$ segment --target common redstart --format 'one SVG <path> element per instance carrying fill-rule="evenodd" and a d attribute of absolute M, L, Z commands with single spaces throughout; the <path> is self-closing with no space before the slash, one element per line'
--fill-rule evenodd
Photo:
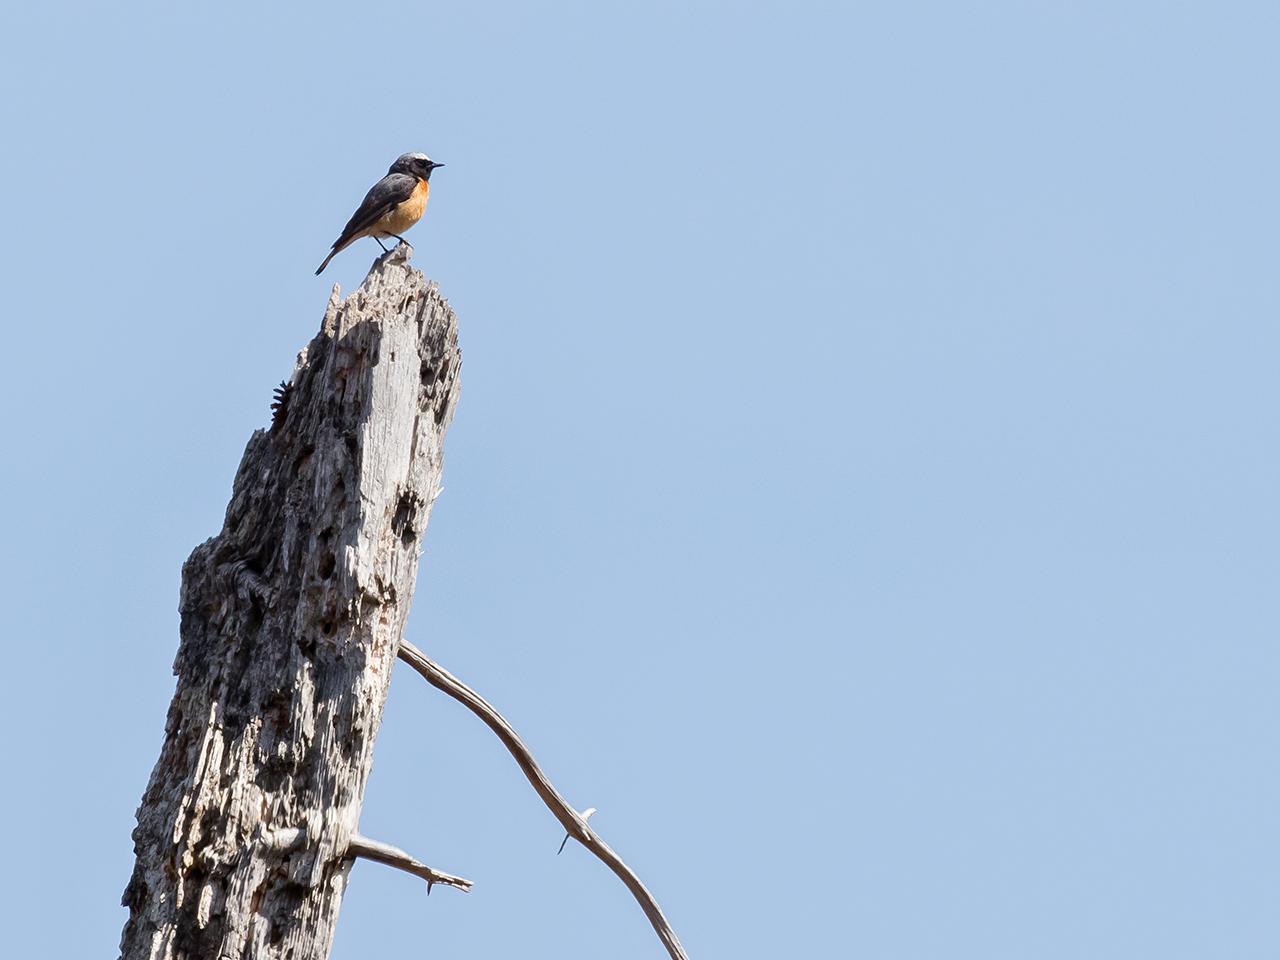
<path fill-rule="evenodd" d="M 435 168 L 444 166 L 422 153 L 405 153 L 390 166 L 387 174 L 371 188 L 334 243 L 330 252 L 316 270 L 316 275 L 320 274 L 336 254 L 360 238 L 372 236 L 386 252 L 381 238 L 393 237 L 407 244 L 400 234 L 412 226 L 422 217 L 428 203 L 430 175 Z"/>

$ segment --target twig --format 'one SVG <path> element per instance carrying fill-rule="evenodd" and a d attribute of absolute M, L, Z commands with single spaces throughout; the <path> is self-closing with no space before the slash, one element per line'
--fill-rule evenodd
<path fill-rule="evenodd" d="M 589 807 L 580 812 L 581 817 L 585 821 L 589 819 L 598 810 L 594 807 Z M 561 854 L 571 836 L 568 832 L 557 851 L 557 856 Z"/>
<path fill-rule="evenodd" d="M 355 832 L 350 839 L 347 851 L 349 857 L 368 859 L 408 872 L 426 881 L 428 896 L 433 885 L 437 883 L 454 887 L 465 892 L 473 885 L 471 881 L 438 871 L 417 860 L 399 848 L 364 837 Z"/>
<path fill-rule="evenodd" d="M 472 885 L 471 881 L 437 871 L 417 860 L 399 848 L 363 837 L 358 833 L 353 833 L 348 841 L 347 857 L 368 859 L 398 868 L 426 880 L 429 894 L 433 884 L 440 883 L 455 887 L 466 892 Z M 277 854 L 292 853 L 303 841 L 306 832 L 299 827 L 276 829 L 264 832 L 260 839 L 265 848 Z"/>
<path fill-rule="evenodd" d="M 588 825 L 585 818 L 568 803 L 546 777 L 528 749 L 507 721 L 483 698 L 407 641 L 401 641 L 398 656 L 433 685 L 460 702 L 484 721 L 506 746 L 539 796 L 569 834 L 579 841 L 618 876 L 637 900 L 673 960 L 689 960 L 674 930 L 664 916 L 656 900 L 627 865 Z"/>

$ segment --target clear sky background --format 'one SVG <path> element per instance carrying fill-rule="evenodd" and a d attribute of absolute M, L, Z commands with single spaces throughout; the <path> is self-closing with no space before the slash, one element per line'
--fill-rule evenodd
<path fill-rule="evenodd" d="M 464 386 L 407 636 L 499 705 L 558 784 L 658 895 L 693 958 L 1274 958 L 1280 954 L 1280 610 L 1278 59 L 1280 8 L 1269 2 L 1027 2 L 256 5 L 7 4 L 0 13 L 5 377 L 3 606 L 6 864 L 0 879 L 6 957 L 113 957 L 123 922 L 134 812 L 158 753 L 173 679 L 180 563 L 219 526 L 245 440 L 268 421 L 271 390 L 318 327 L 332 281 L 354 289 L 378 249 L 363 240 L 316 279 L 312 271 L 366 189 L 403 150 L 443 160 L 413 261 L 437 281 L 460 315 Z M 661 957 L 662 949 L 621 883 L 561 833 L 493 735 L 461 707 L 398 667 L 369 785 L 363 830 L 477 882 L 467 896 L 364 863 L 354 868 L 333 957 Z"/>

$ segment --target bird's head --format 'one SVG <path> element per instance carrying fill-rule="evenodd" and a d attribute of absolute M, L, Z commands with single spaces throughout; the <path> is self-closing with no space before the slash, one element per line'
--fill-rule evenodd
<path fill-rule="evenodd" d="M 391 166 L 388 173 L 402 173 L 411 175 L 427 181 L 433 169 L 444 166 L 444 164 L 433 161 L 425 153 L 407 153 L 400 156 Z"/>

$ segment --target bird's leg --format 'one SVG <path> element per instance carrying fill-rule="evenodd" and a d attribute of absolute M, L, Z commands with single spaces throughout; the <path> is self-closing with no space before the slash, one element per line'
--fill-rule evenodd
<path fill-rule="evenodd" d="M 385 246 L 380 238 L 376 236 L 374 236 L 375 241 L 379 243 L 379 245 L 385 254 L 390 251 Z"/>
<path fill-rule="evenodd" d="M 395 236 L 399 241 L 408 247 L 412 250 L 413 248 L 411 244 L 401 236 L 397 234 L 391 234 L 391 236 Z"/>

